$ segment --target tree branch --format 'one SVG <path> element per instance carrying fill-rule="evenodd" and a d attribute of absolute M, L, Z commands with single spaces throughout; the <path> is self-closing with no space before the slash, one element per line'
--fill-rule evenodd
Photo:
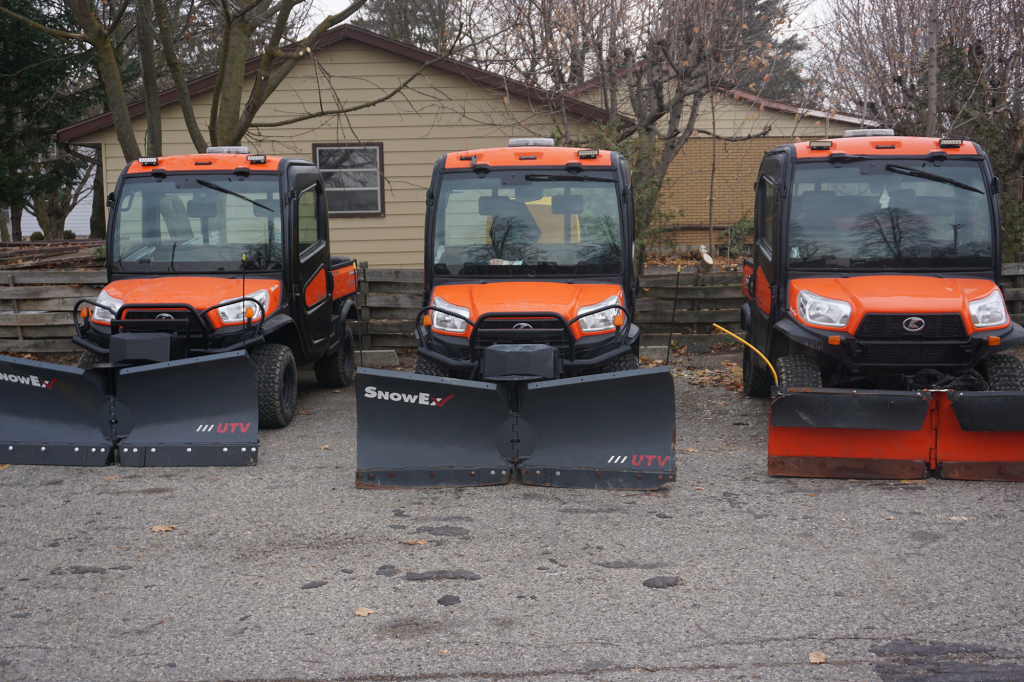
<path fill-rule="evenodd" d="M 61 40 L 66 40 L 92 43 L 84 33 L 75 34 L 63 31 L 38 23 L 9 10 L 0 4 L 0 13 L 24 24 L 34 29 Z"/>
<path fill-rule="evenodd" d="M 716 139 L 728 142 L 739 142 L 767 136 L 770 132 L 772 128 L 771 125 L 767 125 L 761 132 L 735 137 L 719 135 L 710 131 L 702 129 L 693 129 L 694 132 L 713 137 Z"/>

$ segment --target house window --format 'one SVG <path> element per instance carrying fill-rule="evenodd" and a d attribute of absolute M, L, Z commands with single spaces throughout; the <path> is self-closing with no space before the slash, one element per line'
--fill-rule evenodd
<path fill-rule="evenodd" d="M 383 172 L 383 143 L 340 144 L 317 144 L 313 146 L 315 162 L 324 178 L 329 217 L 375 217 L 384 215 Z"/>

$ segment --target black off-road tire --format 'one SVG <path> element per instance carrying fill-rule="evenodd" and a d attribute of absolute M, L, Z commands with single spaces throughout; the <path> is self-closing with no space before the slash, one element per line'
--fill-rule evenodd
<path fill-rule="evenodd" d="M 412 373 L 430 376 L 443 377 L 449 377 L 449 369 L 432 359 L 417 355 Z"/>
<path fill-rule="evenodd" d="M 355 373 L 355 366 L 353 337 L 351 329 L 346 325 L 342 343 L 338 350 L 333 353 L 314 362 L 314 369 L 317 382 L 321 387 L 336 388 L 348 386 L 354 381 Z"/>
<path fill-rule="evenodd" d="M 772 384 L 772 378 L 767 368 L 761 366 L 753 352 L 748 347 L 744 346 L 743 363 L 743 389 L 745 394 L 751 397 L 769 397 Z"/>
<path fill-rule="evenodd" d="M 982 371 L 992 391 L 1024 391 L 1024 363 L 1019 358 L 1005 354 L 998 354 L 986 358 L 982 363 Z"/>
<path fill-rule="evenodd" d="M 775 363 L 775 368 L 778 374 L 779 387 L 792 388 L 820 388 L 822 384 L 822 376 L 818 361 L 810 356 L 802 355 L 791 355 L 780 357 Z"/>
<path fill-rule="evenodd" d="M 609 373 L 636 370 L 639 369 L 639 360 L 637 356 L 631 353 L 617 357 L 607 364 L 601 367 L 601 373 Z"/>
<path fill-rule="evenodd" d="M 80 368 L 84 368 L 96 364 L 108 362 L 108 357 L 95 352 L 86 350 L 82 352 L 77 365 Z"/>
<path fill-rule="evenodd" d="M 256 378 L 260 428 L 282 428 L 288 425 L 295 414 L 297 397 L 297 369 L 293 353 L 287 346 L 280 344 L 264 344 L 253 349 L 249 353 Z"/>

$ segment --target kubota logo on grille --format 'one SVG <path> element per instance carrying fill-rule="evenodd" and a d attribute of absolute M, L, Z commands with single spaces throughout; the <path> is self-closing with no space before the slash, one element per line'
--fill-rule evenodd
<path fill-rule="evenodd" d="M 903 321 L 902 325 L 905 330 L 909 332 L 918 332 L 924 329 L 926 325 L 925 320 L 919 317 L 908 317 Z"/>
<path fill-rule="evenodd" d="M 386 400 L 394 402 L 401 402 L 421 405 L 442 407 L 447 402 L 454 397 L 454 394 L 443 398 L 432 397 L 427 392 L 408 394 L 397 392 L 382 391 L 372 386 L 367 386 L 364 393 L 364 398 Z"/>
<path fill-rule="evenodd" d="M 19 384 L 42 388 L 52 388 L 56 380 L 55 378 L 48 381 L 40 380 L 37 376 L 33 375 L 26 376 L 22 375 L 0 373 L 0 380 L 9 382 Z"/>

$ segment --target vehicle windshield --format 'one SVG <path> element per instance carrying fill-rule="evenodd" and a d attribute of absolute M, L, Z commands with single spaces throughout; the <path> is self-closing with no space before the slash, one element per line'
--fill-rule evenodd
<path fill-rule="evenodd" d="M 188 273 L 250 270 L 273 270 L 282 268 L 280 183 L 277 176 L 218 174 L 204 174 L 192 176 L 169 175 L 162 179 L 149 175 L 125 180 L 114 216 L 110 258 L 114 269 L 125 272 L 183 272 Z"/>
<path fill-rule="evenodd" d="M 482 177 L 474 173 L 447 174 L 442 181 L 437 202 L 433 256 L 435 274 L 474 276 L 484 275 L 509 276 L 607 275 L 620 273 L 623 266 L 622 234 L 617 185 L 610 171 L 573 174 L 555 170 L 519 171 L 493 171 Z"/>
<path fill-rule="evenodd" d="M 838 167 L 826 162 L 797 165 L 795 174 L 788 243 L 789 266 L 794 269 L 943 269 L 992 267 L 993 235 L 989 199 L 979 162 L 950 160 L 939 162 L 895 158 L 848 161 Z"/>

